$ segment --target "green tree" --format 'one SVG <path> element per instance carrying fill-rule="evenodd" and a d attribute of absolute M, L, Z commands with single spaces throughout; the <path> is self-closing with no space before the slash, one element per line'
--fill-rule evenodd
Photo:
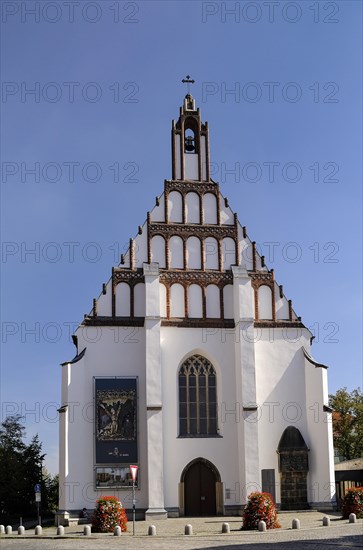
<path fill-rule="evenodd" d="M 23 454 L 24 479 L 23 494 L 24 502 L 29 503 L 32 510 L 36 508 L 35 499 L 35 495 L 34 488 L 35 484 L 40 483 L 41 485 L 42 499 L 41 508 L 44 509 L 43 500 L 45 500 L 45 493 L 42 481 L 42 463 L 45 456 L 42 452 L 42 446 L 37 433 L 32 439 L 29 445 L 25 446 Z"/>
<path fill-rule="evenodd" d="M 42 445 L 37 434 L 32 438 L 29 444 L 24 443 L 25 429 L 21 422 L 21 415 L 7 417 L 0 426 L 0 513 L 2 517 L 2 523 L 8 518 L 18 516 L 35 517 L 36 509 L 34 487 L 35 483 L 41 483 L 42 497 L 41 509 L 43 515 L 55 511 L 58 495 L 58 476 L 52 477 L 43 466 L 44 454 L 42 454 Z"/>
<path fill-rule="evenodd" d="M 23 439 L 25 431 L 20 422 L 20 416 L 11 416 L 6 418 L 0 427 L 0 510 L 1 514 L 8 515 L 18 513 L 21 507 L 23 495 L 24 481 L 24 470 L 23 457 L 25 446 Z"/>
<path fill-rule="evenodd" d="M 338 390 L 335 394 L 329 395 L 329 404 L 333 411 L 333 428 L 334 446 L 343 457 L 347 460 L 361 457 L 363 454 L 363 394 L 360 388 L 355 389 L 349 393 L 346 387 L 345 387 Z"/>
<path fill-rule="evenodd" d="M 44 509 L 51 513 L 55 513 L 58 509 L 59 493 L 59 475 L 52 476 L 44 466 L 43 471 L 42 482 L 44 489 L 42 489 L 44 493 L 45 498 L 43 502 Z"/>

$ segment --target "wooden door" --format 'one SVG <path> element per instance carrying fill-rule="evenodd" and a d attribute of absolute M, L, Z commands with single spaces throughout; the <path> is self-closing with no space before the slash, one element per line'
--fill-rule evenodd
<path fill-rule="evenodd" d="M 185 516 L 209 516 L 216 515 L 216 477 L 214 472 L 203 461 L 198 461 L 190 466 L 185 476 L 184 482 Z"/>

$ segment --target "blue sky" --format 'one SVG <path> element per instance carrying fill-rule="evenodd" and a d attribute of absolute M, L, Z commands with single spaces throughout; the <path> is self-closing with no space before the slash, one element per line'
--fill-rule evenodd
<path fill-rule="evenodd" d="M 362 203 L 362 79 L 362 2 L 258 2 L 145 1 L 129 2 L 30 2 L 2 1 L 2 95 L 1 156 L 2 178 L 2 349 L 1 382 L 2 415 L 18 412 L 25 415 L 28 435 L 39 432 L 51 471 L 57 472 L 58 425 L 55 409 L 60 403 L 60 363 L 75 355 L 69 335 L 99 294 L 130 237 L 134 237 L 163 188 L 163 179 L 171 177 L 170 131 L 186 91 L 180 80 L 188 73 L 196 80 L 192 92 L 210 128 L 212 175 L 252 239 L 256 241 L 299 316 L 316 334 L 312 355 L 329 366 L 329 389 L 332 393 L 344 385 L 351 389 L 362 385 L 361 351 Z"/>

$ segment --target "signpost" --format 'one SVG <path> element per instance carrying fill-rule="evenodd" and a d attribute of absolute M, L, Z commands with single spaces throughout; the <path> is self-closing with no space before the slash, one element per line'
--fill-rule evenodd
<path fill-rule="evenodd" d="M 135 534 L 135 527 L 136 511 L 135 504 L 136 506 L 135 493 L 135 484 L 137 476 L 138 469 L 138 465 L 130 465 L 131 475 L 132 475 L 132 479 L 133 485 L 132 483 L 133 497 L 133 537 Z"/>
<path fill-rule="evenodd" d="M 38 526 L 39 525 L 41 525 L 40 509 L 41 497 L 41 485 L 42 484 L 38 483 L 34 485 L 35 496 L 35 500 L 37 504 Z"/>

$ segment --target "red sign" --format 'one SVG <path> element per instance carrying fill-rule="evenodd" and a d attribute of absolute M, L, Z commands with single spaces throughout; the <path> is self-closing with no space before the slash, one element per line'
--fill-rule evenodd
<path fill-rule="evenodd" d="M 133 482 L 137 481 L 136 480 L 137 475 L 138 467 L 137 465 L 130 465 L 130 468 Z"/>

